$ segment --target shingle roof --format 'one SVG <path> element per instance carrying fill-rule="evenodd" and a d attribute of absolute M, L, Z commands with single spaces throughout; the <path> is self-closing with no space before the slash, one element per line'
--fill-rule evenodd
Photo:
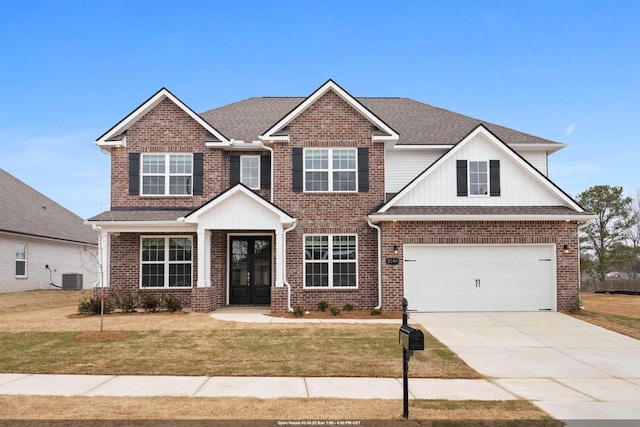
<path fill-rule="evenodd" d="M 89 226 L 84 224 L 83 219 L 73 213 L 16 178 L 0 168 L 0 231 L 55 239 L 80 243 L 97 244 L 97 233 Z"/>
<path fill-rule="evenodd" d="M 168 209 L 164 210 L 136 209 L 128 209 L 124 210 L 113 210 L 104 212 L 89 219 L 88 221 L 98 222 L 102 221 L 106 222 L 129 221 L 174 221 L 189 214 L 192 210 L 180 210 Z"/>
<path fill-rule="evenodd" d="M 548 140 L 422 103 L 408 98 L 355 98 L 362 104 L 400 134 L 399 144 L 424 144 L 435 145 L 444 144 L 448 145 L 457 143 L 478 125 L 482 124 L 504 142 L 508 144 L 526 143 L 531 144 L 560 144 L 554 141 Z M 229 138 L 250 142 L 256 140 L 270 127 L 306 99 L 302 97 L 254 97 L 201 113 L 201 117 L 218 129 Z"/>

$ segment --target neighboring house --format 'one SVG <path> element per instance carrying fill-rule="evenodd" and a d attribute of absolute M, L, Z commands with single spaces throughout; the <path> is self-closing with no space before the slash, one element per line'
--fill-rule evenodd
<path fill-rule="evenodd" d="M 206 311 L 230 305 L 269 305 L 273 311 L 285 311 L 297 306 L 312 310 L 321 299 L 339 307 L 349 302 L 359 309 L 400 310 L 403 296 L 408 297 L 410 309 L 434 311 L 525 310 L 566 310 L 574 304 L 579 284 L 578 226 L 591 218 L 575 201 L 547 178 L 547 156 L 565 145 L 443 110 L 407 98 L 355 98 L 330 79 L 306 98 L 252 98 L 197 114 L 164 87 L 96 140 L 96 144 L 111 155 L 111 209 L 88 220 L 101 226 L 101 260 L 106 267 L 105 288 L 109 290 L 172 292 L 195 310 Z"/>
<path fill-rule="evenodd" d="M 82 283 L 84 288 L 90 288 L 100 279 L 99 266 L 97 262 L 97 233 L 79 217 L 0 168 L 0 292 L 9 292 L 38 289 L 56 289 L 51 284 L 62 286 L 62 274 L 82 274 Z"/>

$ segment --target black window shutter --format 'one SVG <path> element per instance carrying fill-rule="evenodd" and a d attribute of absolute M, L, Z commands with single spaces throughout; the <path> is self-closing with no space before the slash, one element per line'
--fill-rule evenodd
<path fill-rule="evenodd" d="M 129 195 L 140 195 L 140 153 L 129 153 Z"/>
<path fill-rule="evenodd" d="M 303 148 L 299 147 L 292 148 L 292 192 L 303 192 Z"/>
<path fill-rule="evenodd" d="M 230 155 L 230 186 L 234 186 L 240 182 L 240 155 Z"/>
<path fill-rule="evenodd" d="M 193 196 L 203 196 L 203 153 L 193 153 Z"/>
<path fill-rule="evenodd" d="M 358 192 L 365 192 L 369 191 L 369 147 L 359 147 L 358 150 Z"/>
<path fill-rule="evenodd" d="M 261 155 L 260 172 L 260 189 L 270 189 L 271 185 L 271 155 Z"/>
<path fill-rule="evenodd" d="M 457 196 L 468 196 L 467 173 L 467 160 L 456 160 L 457 176 Z"/>
<path fill-rule="evenodd" d="M 489 165 L 490 177 L 490 196 L 500 196 L 500 160 L 490 160 Z"/>

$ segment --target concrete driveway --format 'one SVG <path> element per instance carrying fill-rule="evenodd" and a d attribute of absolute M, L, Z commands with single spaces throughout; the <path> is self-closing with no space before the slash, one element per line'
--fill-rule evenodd
<path fill-rule="evenodd" d="M 635 426 L 640 417 L 640 341 L 590 324 L 560 313 L 549 312 L 517 313 L 410 313 L 410 323 L 420 324 L 473 368 L 497 385 L 520 397 L 531 401 L 554 417 L 561 420 L 627 420 Z"/>

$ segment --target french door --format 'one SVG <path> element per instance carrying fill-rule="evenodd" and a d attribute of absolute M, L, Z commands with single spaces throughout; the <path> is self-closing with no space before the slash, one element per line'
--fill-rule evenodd
<path fill-rule="evenodd" d="M 270 304 L 270 293 L 272 278 L 272 239 L 268 236 L 231 236 L 230 241 L 230 256 L 229 277 L 230 304 Z"/>

